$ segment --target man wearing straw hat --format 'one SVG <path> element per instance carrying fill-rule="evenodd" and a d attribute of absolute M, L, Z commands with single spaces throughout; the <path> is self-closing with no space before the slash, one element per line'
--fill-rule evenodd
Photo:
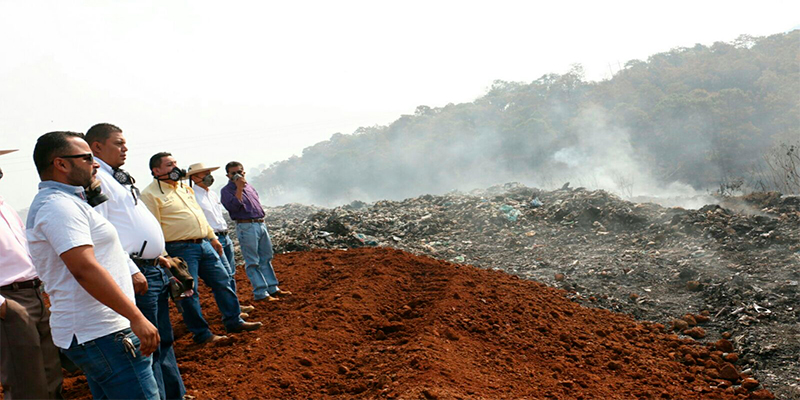
<path fill-rule="evenodd" d="M 42 299 L 41 284 L 31 260 L 27 244 L 24 224 L 13 208 L 0 197 L 0 378 L 6 399 L 37 398 L 45 398 L 52 399 L 61 397 L 62 374 L 58 351 L 53 342 L 49 323 L 50 313 Z M 17 150 L 0 150 L 0 155 L 8 154 Z M 0 180 L 4 175 L 0 169 Z"/>
<path fill-rule="evenodd" d="M 234 255 L 234 245 L 228 234 L 228 225 L 223 215 L 223 209 L 218 195 L 209 188 L 214 182 L 214 177 L 210 173 L 220 168 L 218 167 L 206 167 L 201 163 L 196 163 L 189 166 L 187 171 L 187 175 L 195 185 L 195 198 L 203 211 L 209 223 L 214 230 L 217 237 L 224 250 L 224 254 L 221 260 L 231 276 L 230 285 L 234 292 L 236 291 L 235 275 L 236 271 L 236 267 Z M 240 310 L 244 313 L 248 313 L 253 311 L 255 307 L 242 305 Z"/>

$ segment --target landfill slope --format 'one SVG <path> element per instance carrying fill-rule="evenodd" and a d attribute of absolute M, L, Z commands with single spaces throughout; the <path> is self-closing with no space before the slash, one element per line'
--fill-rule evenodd
<path fill-rule="evenodd" d="M 770 392 L 755 386 L 728 361 L 734 352 L 727 342 L 706 345 L 671 333 L 663 325 L 638 322 L 628 316 L 582 306 L 566 298 L 566 292 L 502 272 L 449 263 L 388 248 L 367 248 L 348 250 L 318 250 L 277 255 L 275 266 L 283 287 L 296 293 L 286 300 L 257 305 L 250 319 L 266 322 L 263 330 L 235 335 L 231 344 L 197 348 L 173 311 L 177 337 L 176 352 L 189 395 L 199 399 L 292 398 L 397 398 L 420 399 L 488 398 L 618 399 L 645 398 L 685 399 L 772 398 Z M 220 316 L 209 290 L 201 285 L 202 306 L 214 332 L 222 332 Z M 89 397 L 84 378 L 72 376 L 65 381 L 68 398 Z M 247 299 L 251 289 L 240 267 L 238 274 L 240 298 Z"/>
<path fill-rule="evenodd" d="M 357 202 L 330 210 L 294 204 L 267 209 L 268 223 L 277 252 L 321 248 L 392 247 L 445 260 L 503 271 L 567 290 L 571 298 L 580 303 L 633 315 L 636 319 L 659 322 L 669 326 L 688 313 L 710 312 L 702 340 L 714 342 L 727 332 L 741 352 L 737 366 L 752 373 L 782 398 L 800 398 L 800 304 L 797 285 L 800 280 L 800 197 L 770 192 L 718 199 L 720 205 L 697 205 L 697 209 L 669 208 L 650 203 L 632 203 L 607 192 L 568 188 L 548 192 L 517 184 L 507 184 L 483 190 L 437 196 L 428 195 L 399 201 Z M 692 329 L 678 323 L 676 334 Z"/>

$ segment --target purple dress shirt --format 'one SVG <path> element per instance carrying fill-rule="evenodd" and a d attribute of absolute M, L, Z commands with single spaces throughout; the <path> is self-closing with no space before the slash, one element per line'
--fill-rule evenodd
<path fill-rule="evenodd" d="M 226 208 L 232 220 L 238 220 L 257 219 L 264 218 L 265 213 L 261 205 L 257 191 L 250 184 L 246 184 L 243 190 L 241 202 L 235 195 L 236 191 L 236 186 L 233 181 L 229 181 L 228 184 L 221 189 L 221 203 Z"/>

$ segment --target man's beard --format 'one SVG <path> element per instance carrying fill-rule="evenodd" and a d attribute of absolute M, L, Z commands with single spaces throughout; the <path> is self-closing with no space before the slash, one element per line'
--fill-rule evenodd
<path fill-rule="evenodd" d="M 93 177 L 93 168 L 89 171 L 82 169 L 76 167 L 74 163 L 70 160 L 72 164 L 72 170 L 67 177 L 68 184 L 75 186 L 79 186 L 84 188 L 88 188 L 94 178 Z"/>

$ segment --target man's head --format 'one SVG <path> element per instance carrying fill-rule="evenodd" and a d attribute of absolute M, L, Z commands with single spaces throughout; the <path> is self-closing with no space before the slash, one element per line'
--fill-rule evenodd
<path fill-rule="evenodd" d="M 111 124 L 105 123 L 101 123 L 93 126 L 86 132 L 85 139 L 89 145 L 95 157 L 99 158 L 113 168 L 120 168 L 125 162 L 127 149 L 126 142 L 121 129 Z"/>
<path fill-rule="evenodd" d="M 243 165 L 239 162 L 235 161 L 228 162 L 225 167 L 226 175 L 230 180 L 233 180 L 234 175 L 238 174 L 244 176 L 245 174 Z"/>
<path fill-rule="evenodd" d="M 149 165 L 152 175 L 157 179 L 174 183 L 181 177 L 170 176 L 170 172 L 174 170 L 178 166 L 177 162 L 170 152 L 160 152 L 155 154 L 150 158 Z"/>
<path fill-rule="evenodd" d="M 213 184 L 214 180 L 211 174 L 212 171 L 219 169 L 219 167 L 206 167 L 201 163 L 197 163 L 190 165 L 187 171 L 187 176 L 191 179 L 193 183 L 205 189 L 207 189 Z"/>
<path fill-rule="evenodd" d="M 33 157 L 38 172 L 42 180 L 51 180 L 75 186 L 89 187 L 99 166 L 94 160 L 92 153 L 82 133 L 56 131 L 48 133 L 39 137 L 35 146 Z"/>

